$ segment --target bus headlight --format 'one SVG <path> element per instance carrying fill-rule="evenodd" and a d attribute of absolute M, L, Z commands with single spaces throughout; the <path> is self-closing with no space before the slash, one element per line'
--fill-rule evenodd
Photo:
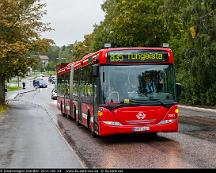
<path fill-rule="evenodd" d="M 121 123 L 117 122 L 109 121 L 103 121 L 104 124 L 115 126 L 121 126 Z"/>
<path fill-rule="evenodd" d="M 170 123 L 176 120 L 172 119 L 169 119 L 171 120 L 163 120 L 158 124 L 162 125 Z"/>

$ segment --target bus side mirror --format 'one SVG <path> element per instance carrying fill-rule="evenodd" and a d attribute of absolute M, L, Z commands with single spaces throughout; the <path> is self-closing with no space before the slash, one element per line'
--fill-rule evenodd
<path fill-rule="evenodd" d="M 91 67 L 93 67 L 92 76 L 94 77 L 98 77 L 99 71 L 99 65 L 97 64 L 95 64 Z"/>
<path fill-rule="evenodd" d="M 176 90 L 177 98 L 178 100 L 181 94 L 182 89 L 182 85 L 180 83 L 176 83 Z"/>
<path fill-rule="evenodd" d="M 5 88 L 5 92 L 7 92 L 7 88 Z"/>

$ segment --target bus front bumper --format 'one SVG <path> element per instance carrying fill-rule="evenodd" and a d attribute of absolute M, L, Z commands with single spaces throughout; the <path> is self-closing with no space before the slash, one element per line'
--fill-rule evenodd
<path fill-rule="evenodd" d="M 164 124 L 150 124 L 141 126 L 131 125 L 118 125 L 120 126 L 114 125 L 110 125 L 103 123 L 105 122 L 100 121 L 99 124 L 99 136 L 105 136 L 119 134 L 124 134 L 141 133 L 147 133 L 164 132 L 178 132 L 178 119 L 175 119 L 171 122 Z"/>

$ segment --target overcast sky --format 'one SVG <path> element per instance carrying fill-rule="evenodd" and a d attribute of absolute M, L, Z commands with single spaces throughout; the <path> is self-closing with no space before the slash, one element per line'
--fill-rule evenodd
<path fill-rule="evenodd" d="M 52 28 L 56 31 L 53 31 L 42 34 L 42 36 L 46 38 L 50 38 L 54 40 L 57 46 L 60 46 L 74 43 L 76 40 L 79 41 L 83 41 L 83 36 L 92 32 L 94 24 L 99 24 L 104 18 L 104 13 L 101 8 L 101 4 L 105 1 L 103 0 L 41 0 L 47 3 L 47 8 L 46 6 L 47 14 L 42 21 L 46 22 L 50 22 Z"/>

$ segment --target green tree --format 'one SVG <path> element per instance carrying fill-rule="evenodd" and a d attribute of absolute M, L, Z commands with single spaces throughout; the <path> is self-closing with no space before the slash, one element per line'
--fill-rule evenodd
<path fill-rule="evenodd" d="M 187 70 L 191 77 L 191 84 L 190 88 L 186 84 L 187 90 L 185 93 L 185 97 L 188 97 L 190 95 L 193 97 L 192 104 L 201 104 L 216 105 L 216 94 L 215 90 L 216 86 L 216 61 L 215 57 L 216 53 L 216 16 L 215 1 L 205 0 L 199 1 L 191 0 L 189 5 L 185 10 L 183 14 L 183 19 L 184 23 L 187 28 L 188 37 L 187 38 L 187 43 L 188 47 L 185 51 L 185 61 L 189 61 L 188 66 L 184 66 Z M 194 14 L 188 17 L 189 14 Z"/>
<path fill-rule="evenodd" d="M 89 34 L 84 36 L 84 41 L 82 42 L 76 42 L 73 44 L 72 53 L 72 60 L 73 62 L 81 59 L 87 54 L 91 53 L 93 50 L 92 45 L 93 47 L 93 34 Z"/>
<path fill-rule="evenodd" d="M 113 0 L 107 0 L 102 6 L 105 13 L 105 19 L 100 25 L 95 27 L 94 34 L 94 50 L 97 50 L 103 48 L 104 43 L 108 42 L 112 43 L 112 47 L 119 47 L 142 46 L 161 46 L 163 42 L 168 42 L 169 34 L 167 26 L 161 13 L 161 6 L 163 6 L 164 2 L 163 0 L 156 0 L 153 2 L 150 0 L 121 0 L 117 1 Z"/>
<path fill-rule="evenodd" d="M 40 53 L 46 55 L 49 57 L 49 61 L 56 63 L 57 63 L 57 58 L 59 57 L 60 47 L 55 45 L 51 46 L 50 46 L 47 51 Z"/>
<path fill-rule="evenodd" d="M 183 85 L 182 102 L 189 104 L 197 104 L 216 105 L 216 91 L 215 93 L 216 85 L 216 61 L 215 57 L 216 43 L 216 22 L 215 7 L 216 1 L 208 0 L 197 1 L 193 0 L 181 1 L 167 0 L 164 8 L 168 9 L 165 14 L 166 15 L 167 23 L 169 23 L 169 31 L 171 36 L 169 40 L 171 47 L 174 51 L 177 70 L 177 78 Z M 181 32 L 176 32 L 179 27 Z"/>
<path fill-rule="evenodd" d="M 60 48 L 59 57 L 59 58 L 63 58 L 64 60 L 64 62 L 68 62 L 72 61 L 72 52 L 73 44 L 70 44 L 66 46 L 65 45 Z"/>
<path fill-rule="evenodd" d="M 49 45 L 52 41 L 48 39 L 44 39 L 40 37 L 40 33 L 46 31 L 50 30 L 49 26 L 41 21 L 42 17 L 47 13 L 44 10 L 45 4 L 41 3 L 40 0 L 1 0 L 0 3 L 0 65 L 0 104 L 4 104 L 5 100 L 4 87 L 5 89 L 5 79 L 9 78 L 16 75 L 20 73 L 24 73 L 27 71 L 27 67 L 31 65 L 32 60 L 27 58 L 27 56 L 31 51 L 35 50 L 39 50 L 41 51 Z"/>

